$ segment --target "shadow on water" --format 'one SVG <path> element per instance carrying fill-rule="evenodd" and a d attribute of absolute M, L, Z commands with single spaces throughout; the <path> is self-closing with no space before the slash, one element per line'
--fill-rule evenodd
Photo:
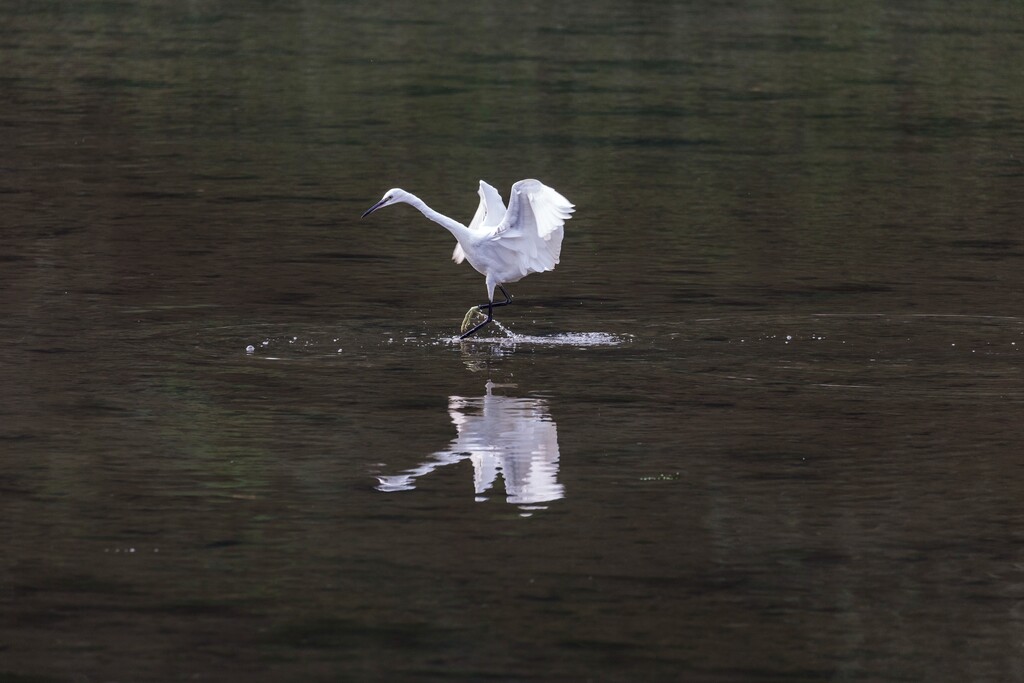
<path fill-rule="evenodd" d="M 544 504 L 564 497 L 564 487 L 558 482 L 559 454 L 557 428 L 544 400 L 519 398 L 493 394 L 493 389 L 508 390 L 516 385 L 497 385 L 488 380 L 485 394 L 477 398 L 449 397 L 448 413 L 458 433 L 446 449 L 435 453 L 425 462 L 398 475 L 379 476 L 378 490 L 384 492 L 410 491 L 415 489 L 419 479 L 442 467 L 454 465 L 468 459 L 473 464 L 473 480 L 477 503 L 487 501 L 486 495 L 494 486 L 499 475 L 504 482 L 506 502 L 518 505 L 526 516 L 535 510 L 547 509 Z"/>

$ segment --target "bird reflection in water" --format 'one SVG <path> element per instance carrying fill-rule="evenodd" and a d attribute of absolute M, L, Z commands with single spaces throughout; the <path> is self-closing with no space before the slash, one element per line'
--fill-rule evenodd
<path fill-rule="evenodd" d="M 441 467 L 470 459 L 474 468 L 474 484 L 477 501 L 484 501 L 499 475 L 503 478 L 507 502 L 521 506 L 524 510 L 545 509 L 544 504 L 564 497 L 564 488 L 558 481 L 559 451 L 556 426 L 543 400 L 493 395 L 493 389 L 511 385 L 496 385 L 488 380 L 485 395 L 478 398 L 449 397 L 449 414 L 458 432 L 447 449 L 434 453 L 429 460 L 398 475 L 378 477 L 378 490 L 388 492 L 413 490 L 418 479 Z"/>

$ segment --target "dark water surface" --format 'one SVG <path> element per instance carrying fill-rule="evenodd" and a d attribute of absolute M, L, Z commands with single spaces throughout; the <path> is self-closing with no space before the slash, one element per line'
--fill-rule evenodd
<path fill-rule="evenodd" d="M 621 3 L 395 3 L 71 2 L 6 2 L 0 25 L 0 679 L 19 681 L 453 681 L 1024 681 L 1024 11 L 1019 3 Z M 506 189 L 521 177 L 538 177 L 576 202 L 558 269 L 510 286 L 517 300 L 481 340 L 452 341 L 466 308 L 484 298 L 483 277 L 449 261 L 452 237 L 405 206 L 357 219 L 387 188 L 400 185 L 463 222 L 474 213 L 478 178 Z"/>

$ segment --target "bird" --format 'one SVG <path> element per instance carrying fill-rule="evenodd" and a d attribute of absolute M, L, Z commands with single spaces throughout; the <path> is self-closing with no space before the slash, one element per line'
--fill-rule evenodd
<path fill-rule="evenodd" d="M 575 206 L 556 190 L 535 179 L 524 179 L 512 185 L 507 209 L 498 190 L 483 180 L 479 181 L 480 204 L 468 226 L 434 210 L 418 197 L 400 188 L 389 189 L 379 201 L 362 214 L 361 219 L 386 206 L 405 203 L 419 210 L 423 215 L 447 229 L 458 241 L 452 255 L 453 262 L 460 264 L 465 260 L 484 277 L 487 290 L 487 302 L 471 307 L 463 320 L 459 338 L 464 340 L 492 321 L 494 308 L 510 304 L 513 299 L 503 285 L 516 282 L 531 273 L 553 270 L 559 261 L 564 232 L 564 222 L 572 216 Z M 470 327 L 473 315 L 482 315 L 487 310 L 484 321 Z M 503 301 L 494 301 L 495 288 L 505 297 Z"/>

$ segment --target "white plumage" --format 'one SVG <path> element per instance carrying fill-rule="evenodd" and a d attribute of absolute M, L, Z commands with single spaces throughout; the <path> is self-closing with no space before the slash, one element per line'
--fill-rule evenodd
<path fill-rule="evenodd" d="M 397 203 L 407 203 L 418 209 L 427 217 L 449 230 L 458 241 L 452 256 L 456 264 L 466 260 L 485 277 L 488 302 L 476 308 L 487 308 L 487 319 L 461 336 L 469 336 L 492 319 L 492 307 L 509 303 L 511 298 L 501 285 L 517 281 L 531 273 L 552 270 L 559 261 L 565 221 L 571 217 L 575 207 L 564 196 L 537 180 L 527 178 L 512 185 L 507 209 L 497 190 L 481 179 L 479 187 L 480 203 L 471 223 L 467 226 L 433 210 L 417 197 L 399 188 L 390 189 L 380 201 L 364 213 L 364 217 L 382 207 Z M 494 303 L 494 289 L 499 288 L 506 297 L 506 302 Z"/>

